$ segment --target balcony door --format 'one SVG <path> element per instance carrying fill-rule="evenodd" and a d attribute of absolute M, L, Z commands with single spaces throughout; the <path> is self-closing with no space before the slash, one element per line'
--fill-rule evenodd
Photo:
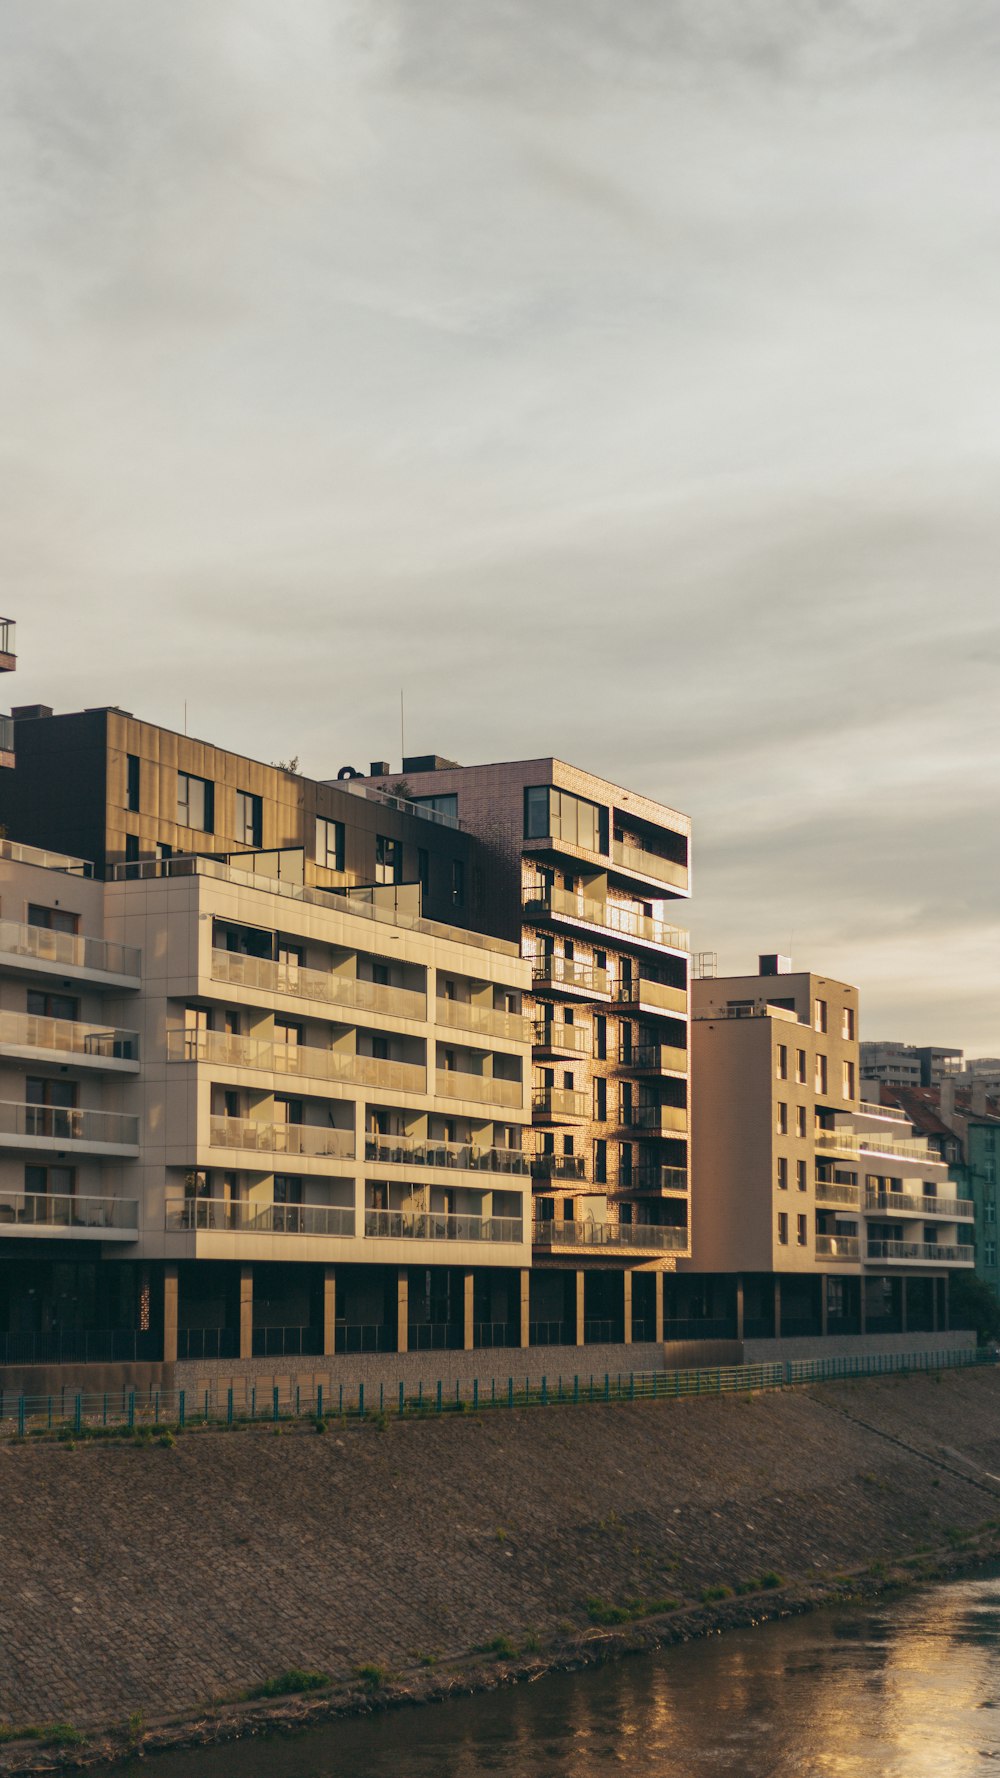
<path fill-rule="evenodd" d="M 25 1135 L 69 1140 L 76 1134 L 78 1121 L 74 1114 L 77 1101 L 77 1083 L 67 1079 L 28 1076 L 26 1080 Z"/>

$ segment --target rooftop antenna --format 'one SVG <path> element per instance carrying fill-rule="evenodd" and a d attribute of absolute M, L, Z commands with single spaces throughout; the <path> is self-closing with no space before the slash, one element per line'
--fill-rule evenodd
<path fill-rule="evenodd" d="M 183 730 L 185 736 L 187 736 L 187 700 L 184 700 L 184 707 Z"/>
<path fill-rule="evenodd" d="M 403 769 L 403 762 L 405 758 L 405 734 L 404 711 L 404 695 L 403 688 L 400 688 L 400 724 L 401 746 L 401 773 Z"/>

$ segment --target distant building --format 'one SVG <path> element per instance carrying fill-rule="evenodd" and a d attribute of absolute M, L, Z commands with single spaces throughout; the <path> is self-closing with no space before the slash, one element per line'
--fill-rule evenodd
<path fill-rule="evenodd" d="M 975 1218 L 975 1272 L 1000 1293 L 1000 1249 L 998 1245 L 998 1165 L 1000 1161 L 1000 1096 L 991 1094 L 986 1079 L 976 1078 L 972 1085 L 962 1085 L 963 1074 L 944 1081 L 939 1087 L 911 1088 L 882 1087 L 882 1099 L 898 1105 L 941 1157 L 959 1182 L 963 1196 L 973 1201 Z"/>
<path fill-rule="evenodd" d="M 897 1042 L 864 1040 L 860 1046 L 861 1083 L 911 1087 L 936 1085 L 960 1069 L 963 1056 L 963 1050 L 932 1046 L 915 1046 Z"/>

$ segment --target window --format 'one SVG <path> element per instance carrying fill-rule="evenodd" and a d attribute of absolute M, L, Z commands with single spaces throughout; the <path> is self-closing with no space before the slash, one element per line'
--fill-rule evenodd
<path fill-rule="evenodd" d="M 335 820 L 318 817 L 316 821 L 315 848 L 316 863 L 325 868 L 340 872 L 344 871 L 344 823 Z"/>
<path fill-rule="evenodd" d="M 803 1192 L 807 1190 L 807 1170 L 805 1160 L 796 1160 L 796 1183 L 798 1191 Z"/>
<path fill-rule="evenodd" d="M 528 787 L 524 794 L 524 832 L 526 838 L 548 838 L 548 791 L 546 787 Z"/>
<path fill-rule="evenodd" d="M 781 1080 L 788 1080 L 788 1050 L 786 1045 L 780 1044 L 777 1047 L 776 1072 L 776 1077 Z"/>
<path fill-rule="evenodd" d="M 995 1241 L 989 1240 L 984 1243 L 984 1261 L 987 1266 L 991 1268 L 995 1267 L 997 1262 L 997 1247 Z"/>
<path fill-rule="evenodd" d="M 804 1248 L 807 1244 L 807 1217 L 801 1214 L 797 1216 L 797 1245 Z"/>
<path fill-rule="evenodd" d="M 850 1061 L 845 1061 L 842 1066 L 842 1095 L 845 1100 L 852 1100 L 855 1095 L 855 1064 Z"/>
<path fill-rule="evenodd" d="M 619 1035 L 620 1045 L 620 1059 L 623 1064 L 631 1064 L 633 1057 L 633 1030 L 631 1022 L 623 1021 L 620 1027 Z"/>
<path fill-rule="evenodd" d="M 994 1224 L 996 1220 L 996 1207 L 994 1199 L 986 1199 L 984 1203 L 984 1219 L 987 1224 Z"/>
<path fill-rule="evenodd" d="M 607 1143 L 604 1138 L 594 1140 L 594 1178 L 596 1183 L 607 1183 Z"/>
<path fill-rule="evenodd" d="M 463 907 L 465 899 L 465 873 L 464 862 L 456 859 L 452 863 L 452 877 L 451 896 L 452 906 Z"/>
<path fill-rule="evenodd" d="M 140 845 L 138 836 L 133 834 L 125 834 L 124 861 L 128 863 L 138 862 L 140 853 Z"/>
<path fill-rule="evenodd" d="M 796 1049 L 796 1071 L 795 1078 L 797 1084 L 806 1084 L 807 1079 L 806 1066 L 806 1050 Z"/>
<path fill-rule="evenodd" d="M 594 1080 L 594 1119 L 602 1122 L 607 1121 L 607 1080 L 603 1077 L 599 1077 Z"/>
<path fill-rule="evenodd" d="M 821 1096 L 826 1096 L 828 1088 L 828 1078 L 827 1059 L 826 1055 L 816 1054 L 815 1059 L 815 1076 L 814 1091 Z"/>
<path fill-rule="evenodd" d="M 535 786 L 525 789 L 525 837 L 531 839 L 553 837 L 584 850 L 606 854 L 609 850 L 609 827 L 607 810 L 588 801 L 551 787 Z"/>
<path fill-rule="evenodd" d="M 855 1036 L 855 1013 L 852 1007 L 844 1007 L 842 1013 L 842 1020 L 841 1033 L 844 1040 L 853 1041 Z"/>
<path fill-rule="evenodd" d="M 607 1018 L 603 1015 L 596 1015 L 595 1020 L 595 1055 L 598 1060 L 604 1060 L 607 1056 Z"/>
<path fill-rule="evenodd" d="M 79 1001 L 73 997 L 28 989 L 26 1009 L 29 1016 L 67 1020 L 76 1020 L 79 1015 Z"/>
<path fill-rule="evenodd" d="M 798 1138 L 805 1138 L 806 1134 L 806 1121 L 807 1117 L 806 1108 L 800 1105 L 796 1107 L 796 1134 Z"/>
<path fill-rule="evenodd" d="M 156 846 L 156 856 L 157 860 L 162 861 L 168 860 L 172 858 L 175 850 L 171 844 L 164 842 L 158 842 Z"/>
<path fill-rule="evenodd" d="M 788 1107 L 786 1102 L 777 1102 L 776 1109 L 776 1130 L 779 1135 L 786 1135 L 788 1131 Z"/>
<path fill-rule="evenodd" d="M 214 784 L 209 781 L 178 771 L 177 824 L 197 831 L 214 832 Z"/>
<path fill-rule="evenodd" d="M 777 1160 L 777 1185 L 780 1190 L 787 1190 L 788 1186 L 788 1162 L 786 1157 L 780 1156 Z"/>
<path fill-rule="evenodd" d="M 619 1147 L 619 1186 L 624 1187 L 631 1186 L 633 1179 L 633 1148 L 631 1143 L 621 1143 Z"/>
<path fill-rule="evenodd" d="M 376 835 L 375 882 L 379 884 L 399 883 L 402 877 L 402 847 L 400 842 L 387 836 Z"/>
<path fill-rule="evenodd" d="M 140 757 L 129 754 L 126 758 L 126 808 L 131 812 L 137 812 L 140 808 Z"/>
<path fill-rule="evenodd" d="M 79 928 L 79 917 L 76 913 L 59 908 L 51 908 L 29 903 L 27 923 L 33 927 L 75 934 Z"/>
<path fill-rule="evenodd" d="M 458 797 L 457 793 L 415 796 L 409 799 L 414 805 L 430 810 L 435 813 L 457 822 L 458 818 Z"/>
<path fill-rule="evenodd" d="M 75 1169 L 63 1166 L 47 1166 L 27 1165 L 25 1169 L 25 1192 L 29 1194 L 44 1194 L 54 1196 L 73 1196 L 75 1189 Z"/>
<path fill-rule="evenodd" d="M 827 1029 L 827 1001 L 817 998 L 814 1002 L 814 1029 L 818 1032 L 826 1033 Z"/>
<path fill-rule="evenodd" d="M 777 1220 L 778 1228 L 778 1241 L 780 1245 L 788 1245 L 788 1213 L 779 1211 Z"/>
<path fill-rule="evenodd" d="M 237 791 L 236 796 L 235 823 L 235 835 L 242 845 L 252 848 L 260 848 L 263 842 L 262 797 L 245 791 Z"/>

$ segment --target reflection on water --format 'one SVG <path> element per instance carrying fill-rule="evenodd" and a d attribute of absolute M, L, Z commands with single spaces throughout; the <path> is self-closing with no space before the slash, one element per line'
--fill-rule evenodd
<path fill-rule="evenodd" d="M 981 1578 L 944 1587 L 875 1609 L 830 1612 L 703 1641 L 590 1672 L 552 1677 L 492 1695 L 331 1725 L 303 1736 L 167 1756 L 142 1769 L 158 1778 L 482 1778 L 607 1778 L 616 1773 L 640 1773 L 647 1778 L 954 1778 L 1000 1772 L 1000 1580 Z"/>

